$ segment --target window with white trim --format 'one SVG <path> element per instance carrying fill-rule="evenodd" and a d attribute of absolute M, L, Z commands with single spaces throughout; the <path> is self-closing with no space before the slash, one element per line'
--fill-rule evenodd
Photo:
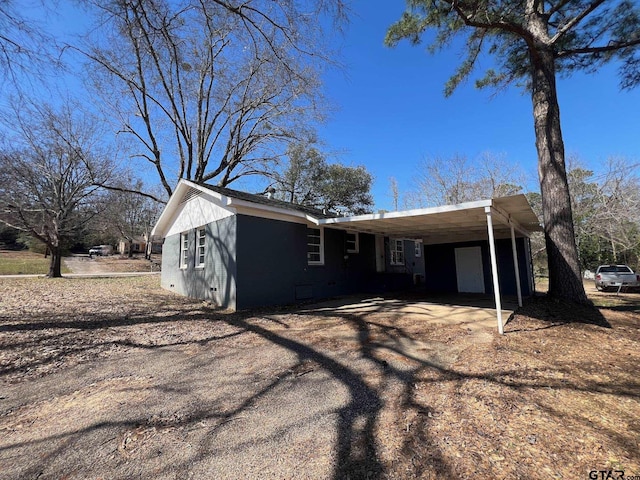
<path fill-rule="evenodd" d="M 359 253 L 359 234 L 356 232 L 346 232 L 346 253 Z"/>
<path fill-rule="evenodd" d="M 422 256 L 422 241 L 418 240 L 414 241 L 414 248 L 415 250 L 414 255 L 417 259 L 418 258 Z"/>
<path fill-rule="evenodd" d="M 390 265 L 405 265 L 404 252 L 404 245 L 403 240 L 395 239 L 390 239 Z"/>
<path fill-rule="evenodd" d="M 201 228 L 197 230 L 196 243 L 196 264 L 195 266 L 199 268 L 203 268 L 205 264 L 205 253 L 206 233 L 205 228 Z"/>
<path fill-rule="evenodd" d="M 322 228 L 315 228 L 307 227 L 307 259 L 309 265 L 324 265 L 324 232 Z"/>
<path fill-rule="evenodd" d="M 188 232 L 180 233 L 180 268 L 184 269 L 187 268 L 188 256 L 189 256 L 188 239 Z"/>

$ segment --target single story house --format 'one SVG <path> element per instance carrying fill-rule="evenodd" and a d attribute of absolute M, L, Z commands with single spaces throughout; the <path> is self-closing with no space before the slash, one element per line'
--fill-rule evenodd
<path fill-rule="evenodd" d="M 162 240 L 153 238 L 150 245 L 147 242 L 147 238 L 144 236 L 139 236 L 132 239 L 132 241 L 122 238 L 118 242 L 117 250 L 120 255 L 129 254 L 129 248 L 131 247 L 132 254 L 148 253 L 157 254 L 162 253 Z M 147 252 L 150 247 L 151 252 Z"/>
<path fill-rule="evenodd" d="M 131 247 L 131 253 L 144 253 L 146 248 L 146 241 L 143 236 L 139 236 L 134 238 L 130 241 L 126 239 L 121 239 L 118 241 L 117 250 L 119 254 L 128 254 Z"/>
<path fill-rule="evenodd" d="M 243 309 L 355 293 L 380 292 L 416 288 L 429 292 L 461 292 L 494 293 L 499 325 L 502 331 L 500 294 L 518 295 L 519 301 L 534 290 L 529 234 L 540 229 L 539 221 L 523 195 L 432 208 L 344 217 L 258 195 L 181 180 L 153 229 L 152 235 L 164 238 L 161 282 L 163 287 L 187 296 L 207 300 L 228 309 Z"/>

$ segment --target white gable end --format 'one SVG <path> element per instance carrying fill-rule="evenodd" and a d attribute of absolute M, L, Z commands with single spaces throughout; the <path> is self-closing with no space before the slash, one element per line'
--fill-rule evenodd
<path fill-rule="evenodd" d="M 205 195 L 200 195 L 192 198 L 181 204 L 178 208 L 171 226 L 166 234 L 167 238 L 169 236 L 200 227 L 209 223 L 217 221 L 235 214 L 233 210 L 221 206 L 213 202 L 212 198 Z"/>

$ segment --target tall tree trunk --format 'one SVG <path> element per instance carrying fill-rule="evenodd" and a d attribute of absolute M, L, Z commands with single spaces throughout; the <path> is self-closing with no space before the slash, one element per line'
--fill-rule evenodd
<path fill-rule="evenodd" d="M 538 170 L 541 188 L 545 238 L 548 259 L 549 277 L 549 294 L 554 297 L 565 299 L 578 303 L 588 303 L 581 277 L 572 216 L 570 196 L 566 172 L 563 143 L 555 78 L 555 60 L 551 48 L 538 47 L 530 50 L 532 70 L 532 98 L 537 151 L 538 155 Z"/>
<path fill-rule="evenodd" d="M 51 247 L 51 258 L 48 276 L 50 278 L 58 278 L 62 277 L 61 272 L 61 261 L 62 257 L 61 252 L 61 247 Z"/>

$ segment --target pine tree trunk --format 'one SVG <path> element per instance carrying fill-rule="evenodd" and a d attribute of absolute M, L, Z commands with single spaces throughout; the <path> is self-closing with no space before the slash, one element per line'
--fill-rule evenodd
<path fill-rule="evenodd" d="M 548 258 L 549 278 L 549 295 L 555 297 L 578 303 L 589 303 L 581 279 L 566 171 L 558 101 L 555 79 L 555 61 L 551 49 L 537 48 L 530 51 L 532 70 L 532 96 L 536 141 L 538 156 L 538 170 L 541 188 L 545 239 Z"/>
<path fill-rule="evenodd" d="M 50 278 L 58 278 L 62 277 L 61 272 L 61 260 L 62 258 L 61 253 L 61 249 L 58 247 L 51 247 L 51 258 L 48 276 Z"/>

